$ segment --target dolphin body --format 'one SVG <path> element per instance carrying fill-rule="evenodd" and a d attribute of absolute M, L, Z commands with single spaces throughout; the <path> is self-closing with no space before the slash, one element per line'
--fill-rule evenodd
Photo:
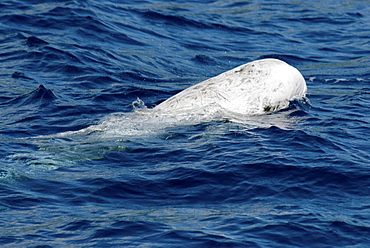
<path fill-rule="evenodd" d="M 251 123 L 251 117 L 265 114 L 280 110 L 288 107 L 291 100 L 306 100 L 307 85 L 303 77 L 297 69 L 278 59 L 262 59 L 253 61 L 230 70 L 188 88 L 173 96 L 151 109 L 147 108 L 143 102 L 139 99 L 133 103 L 134 111 L 130 113 L 119 113 L 111 114 L 103 118 L 99 123 L 77 131 L 68 131 L 54 135 L 54 137 L 81 135 L 88 135 L 102 132 L 107 136 L 135 136 L 155 132 L 167 127 L 182 125 L 192 125 L 215 120 L 227 120 L 240 123 Z"/>

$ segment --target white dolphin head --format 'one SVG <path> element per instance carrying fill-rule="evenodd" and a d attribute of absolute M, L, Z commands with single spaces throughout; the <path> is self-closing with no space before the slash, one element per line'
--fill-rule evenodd
<path fill-rule="evenodd" d="M 283 109 L 289 106 L 289 102 L 293 100 L 305 98 L 307 90 L 306 82 L 301 74 L 297 69 L 282 61 L 277 59 L 262 59 L 245 64 L 228 71 L 190 87 L 168 99 L 152 109 L 166 113 L 171 112 L 176 113 L 197 111 L 206 109 L 224 111 L 235 114 L 248 116 L 259 115 Z"/>

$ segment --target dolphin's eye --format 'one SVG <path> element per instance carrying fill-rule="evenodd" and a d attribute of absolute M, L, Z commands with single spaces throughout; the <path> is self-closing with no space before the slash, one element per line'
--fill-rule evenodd
<path fill-rule="evenodd" d="M 265 112 L 269 112 L 271 110 L 271 106 L 265 106 L 264 109 Z"/>

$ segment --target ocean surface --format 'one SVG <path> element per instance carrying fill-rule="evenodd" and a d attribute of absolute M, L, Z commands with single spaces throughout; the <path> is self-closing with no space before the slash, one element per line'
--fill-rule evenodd
<path fill-rule="evenodd" d="M 150 0 L 142 1 L 106 0 L 2 0 L 0 6 L 0 247 L 358 247 L 370 247 L 370 0 L 330 0 L 326 1 L 268 0 L 240 1 L 236 0 L 176 1 Z M 166 118 L 148 119 L 138 118 L 140 109 L 153 107 L 183 89 L 242 64 L 262 58 L 278 58 L 294 66 L 303 74 L 308 86 L 308 102 L 292 103 L 289 108 L 275 113 L 247 118 L 242 122 L 219 120 L 184 122 Z M 91 133 L 72 133 L 90 126 L 94 127 Z"/>

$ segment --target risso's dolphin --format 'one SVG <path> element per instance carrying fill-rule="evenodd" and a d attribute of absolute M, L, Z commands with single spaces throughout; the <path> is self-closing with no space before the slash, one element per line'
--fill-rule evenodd
<path fill-rule="evenodd" d="M 61 133 L 60 136 L 72 134 L 87 134 L 103 132 L 108 135 L 136 135 L 144 133 L 150 133 L 154 130 L 159 130 L 169 126 L 195 124 L 216 120 L 228 120 L 236 122 L 250 122 L 249 117 L 261 115 L 283 109 L 289 106 L 290 101 L 304 99 L 307 91 L 306 81 L 297 69 L 278 59 L 261 59 L 242 65 L 190 87 L 173 96 L 151 109 L 146 108 L 145 104 L 139 99 L 133 103 L 135 112 L 129 113 L 117 113 L 109 115 L 101 120 L 97 125 L 93 125 L 78 131 Z"/>

